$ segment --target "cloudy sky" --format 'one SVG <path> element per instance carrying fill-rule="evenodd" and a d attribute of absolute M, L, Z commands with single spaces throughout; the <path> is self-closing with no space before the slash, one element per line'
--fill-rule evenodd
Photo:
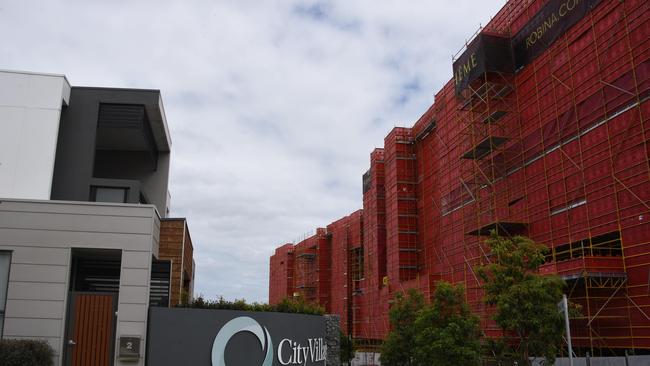
<path fill-rule="evenodd" d="M 452 76 L 451 57 L 475 31 L 500 9 L 505 0 L 340 0 L 326 1 L 304 0 L 109 0 L 0 0 L 0 68 L 65 74 L 73 85 L 149 88 L 161 89 L 173 142 L 171 187 L 173 216 L 188 217 L 197 263 L 196 292 L 208 297 L 244 298 L 250 301 L 268 301 L 268 261 L 275 247 L 300 237 L 362 207 L 361 176 L 367 168 L 371 149 L 382 146 L 384 137 L 393 126 L 411 126 L 432 102 L 434 93 Z"/>

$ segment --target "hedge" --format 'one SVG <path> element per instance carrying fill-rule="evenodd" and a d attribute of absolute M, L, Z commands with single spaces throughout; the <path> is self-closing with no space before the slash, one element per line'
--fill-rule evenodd
<path fill-rule="evenodd" d="M 4 339 L 0 341 L 0 365 L 5 366 L 53 366 L 53 361 L 54 351 L 48 343 L 44 341 L 34 340 L 20 340 Z"/>
<path fill-rule="evenodd" d="M 315 315 L 323 315 L 325 312 L 323 308 L 314 304 L 306 302 L 300 298 L 296 299 L 292 299 L 284 298 L 277 304 L 272 305 L 256 303 L 256 302 L 250 304 L 243 300 L 228 301 L 221 297 L 216 300 L 207 300 L 201 296 L 188 303 L 177 306 L 180 307 L 188 308 L 209 309 L 236 310 L 259 312 L 272 312 L 293 313 Z"/>

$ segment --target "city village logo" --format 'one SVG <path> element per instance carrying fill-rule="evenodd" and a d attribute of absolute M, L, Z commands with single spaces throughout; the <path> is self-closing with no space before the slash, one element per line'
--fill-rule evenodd
<path fill-rule="evenodd" d="M 249 317 L 244 316 L 233 319 L 226 323 L 219 331 L 214 341 L 212 349 L 212 366 L 226 366 L 225 357 L 226 346 L 232 337 L 241 332 L 249 332 L 256 336 L 265 354 L 264 360 L 260 366 L 272 366 L 274 363 L 274 346 L 269 332 L 267 328 L 262 326 L 255 320 Z M 322 338 L 309 338 L 307 341 L 309 345 L 305 346 L 294 340 L 285 338 L 278 344 L 277 355 L 279 363 L 284 366 L 291 365 L 300 365 L 307 366 L 308 362 L 313 363 L 325 361 L 327 352 L 327 347 Z"/>
<path fill-rule="evenodd" d="M 257 321 L 249 317 L 239 317 L 231 320 L 223 326 L 217 335 L 214 341 L 212 351 L 212 366 L 226 366 L 225 359 L 225 354 L 226 346 L 229 340 L 238 333 L 243 332 L 249 332 L 254 334 L 259 340 L 263 350 L 266 350 L 264 360 L 260 366 L 272 366 L 274 357 L 273 350 L 273 344 L 269 333 L 267 329 L 262 327 Z"/>

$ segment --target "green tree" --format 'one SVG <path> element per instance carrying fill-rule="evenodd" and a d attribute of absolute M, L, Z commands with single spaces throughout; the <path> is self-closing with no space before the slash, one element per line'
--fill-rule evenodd
<path fill-rule="evenodd" d="M 381 356 L 382 365 L 395 366 L 471 366 L 479 365 L 480 347 L 480 330 L 478 317 L 472 314 L 464 299 L 464 288 L 460 285 L 454 286 L 446 282 L 438 282 L 431 304 L 426 304 L 423 296 L 419 291 L 412 289 L 405 294 L 398 293 L 389 314 L 392 329 L 382 347 Z"/>
<path fill-rule="evenodd" d="M 522 236 L 517 236 L 510 238 L 500 237 L 494 231 L 485 243 L 491 248 L 490 263 L 477 269 L 478 274 L 484 282 L 485 302 L 495 308 L 494 320 L 508 338 L 502 343 L 508 346 L 501 353 L 508 354 L 521 365 L 529 364 L 529 357 L 545 357 L 549 364 L 554 361 L 562 346 L 562 338 L 564 331 L 563 317 L 557 306 L 561 299 L 565 282 L 557 276 L 543 276 L 538 273 L 538 268 L 545 262 L 546 247 Z"/>
<path fill-rule="evenodd" d="M 391 326 L 391 330 L 383 344 L 381 350 L 381 363 L 385 366 L 416 366 L 414 347 L 417 333 L 415 323 L 420 310 L 425 306 L 425 301 L 423 295 L 418 291 L 414 289 L 409 289 L 405 295 L 401 293 L 397 293 L 389 312 L 389 318 Z"/>
<path fill-rule="evenodd" d="M 455 286 L 445 282 L 438 282 L 431 305 L 426 307 L 420 311 L 415 322 L 415 327 L 417 331 L 415 343 L 415 357 L 418 365 L 434 366 L 438 365 L 443 366 L 471 366 L 478 365 L 480 361 L 480 333 L 479 318 L 471 312 L 465 300 L 465 291 L 462 285 Z"/>

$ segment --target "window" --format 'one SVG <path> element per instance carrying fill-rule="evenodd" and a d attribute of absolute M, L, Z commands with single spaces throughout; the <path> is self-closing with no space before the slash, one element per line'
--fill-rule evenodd
<path fill-rule="evenodd" d="M 91 200 L 95 202 L 127 203 L 127 198 L 128 188 L 116 187 L 102 187 L 93 186 L 91 189 Z"/>
<path fill-rule="evenodd" d="M 4 322 L 6 304 L 7 294 L 9 275 L 9 271 L 11 255 L 10 252 L 0 251 L 0 338 L 2 338 Z"/>

